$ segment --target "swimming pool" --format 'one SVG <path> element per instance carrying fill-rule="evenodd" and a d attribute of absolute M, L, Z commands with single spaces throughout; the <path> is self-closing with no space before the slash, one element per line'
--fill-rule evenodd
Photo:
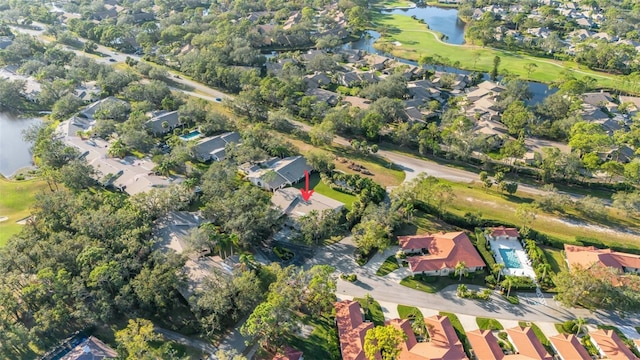
<path fill-rule="evenodd" d="M 200 137 L 201 135 L 201 133 L 200 132 L 196 130 L 189 133 L 189 134 L 179 136 L 184 140 L 192 140 Z"/>
<path fill-rule="evenodd" d="M 506 268 L 517 269 L 522 268 L 522 265 L 518 258 L 516 254 L 516 250 L 512 249 L 499 249 L 500 254 L 504 262 Z"/>

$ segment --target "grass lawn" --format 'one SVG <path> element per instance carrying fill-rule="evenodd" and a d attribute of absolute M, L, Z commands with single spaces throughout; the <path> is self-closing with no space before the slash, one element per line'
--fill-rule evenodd
<path fill-rule="evenodd" d="M 406 8 L 415 6 L 416 5 L 412 2 L 407 0 L 379 0 L 374 2 L 373 6 L 384 9 L 395 8 Z"/>
<path fill-rule="evenodd" d="M 562 250 L 549 247 L 545 246 L 540 246 L 540 247 L 544 253 L 547 260 L 551 267 L 552 272 L 556 273 L 556 274 L 562 271 L 567 269 L 566 262 L 564 261 L 564 257 L 562 253 Z"/>
<path fill-rule="evenodd" d="M 417 211 L 411 218 L 409 221 L 405 221 L 393 234 L 397 236 L 412 235 L 427 233 L 446 232 L 457 230 L 455 227 L 442 221 L 432 214 L 426 213 L 422 211 Z"/>
<path fill-rule="evenodd" d="M 461 284 L 472 285 L 477 285 L 484 286 L 485 282 L 484 280 L 486 275 L 484 272 L 470 273 L 467 277 L 463 276 L 462 281 L 458 281 L 457 276 L 454 280 L 448 276 L 419 276 L 415 279 L 414 276 L 409 276 L 401 280 L 400 284 L 407 287 L 430 293 L 435 293 L 450 285 L 457 285 Z"/>
<path fill-rule="evenodd" d="M 31 206 L 35 200 L 35 196 L 42 190 L 47 188 L 46 182 L 38 179 L 31 180 L 17 181 L 8 180 L 0 176 L 0 217 L 6 216 L 8 220 L 0 222 L 0 247 L 2 247 L 11 236 L 17 234 L 23 227 L 15 222 L 30 215 Z"/>
<path fill-rule="evenodd" d="M 348 163 L 342 163 L 336 160 L 334 162 L 336 169 L 349 174 L 359 174 L 364 177 L 372 178 L 375 182 L 385 187 L 390 186 L 397 186 L 401 184 L 405 177 L 405 173 L 400 169 L 393 166 L 389 167 L 389 162 L 379 156 L 372 154 L 364 154 L 353 151 L 353 149 L 334 144 L 332 147 L 325 147 L 321 149 L 298 139 L 295 139 L 286 134 L 282 133 L 283 136 L 287 137 L 287 140 L 297 147 L 302 155 L 304 155 L 311 151 L 322 151 L 330 154 L 335 158 L 345 158 L 358 164 L 365 167 L 373 173 L 373 176 L 363 175 L 355 171 L 348 168 Z"/>
<path fill-rule="evenodd" d="M 313 360 L 340 359 L 340 354 L 337 330 L 333 317 L 329 317 L 319 316 L 318 318 L 306 316 L 303 320 L 303 324 L 314 327 L 310 335 L 306 337 L 300 336 L 296 336 L 290 339 L 288 343 L 290 346 L 303 352 L 305 359 Z"/>
<path fill-rule="evenodd" d="M 321 194 L 338 201 L 344 203 L 347 209 L 351 209 L 351 207 L 356 198 L 354 195 L 347 194 L 333 189 L 321 181 L 319 174 L 313 172 L 309 177 L 309 188 L 314 190 L 314 192 Z M 301 181 L 294 185 L 295 188 L 301 189 L 305 187 L 305 182 Z"/>
<path fill-rule="evenodd" d="M 396 257 L 392 255 L 387 258 L 376 272 L 376 275 L 380 276 L 384 276 L 394 271 L 395 270 L 400 268 L 400 266 Z"/>
<path fill-rule="evenodd" d="M 352 300 L 359 302 L 362 309 L 365 309 L 365 319 L 373 322 L 375 326 L 384 326 L 385 319 L 380 304 L 376 301 L 372 299 L 372 302 L 367 306 L 365 298 L 355 298 Z"/>
<path fill-rule="evenodd" d="M 581 66 L 574 62 L 565 62 L 533 57 L 523 53 L 516 53 L 502 50 L 470 45 L 455 45 L 443 43 L 438 40 L 441 34 L 431 30 L 424 24 L 406 15 L 376 13 L 373 20 L 374 29 L 386 28 L 385 35 L 376 44 L 400 42 L 401 46 L 393 46 L 392 55 L 416 61 L 421 57 L 436 55 L 449 59 L 451 63 L 459 62 L 459 68 L 489 72 L 493 66 L 493 58 L 498 55 L 501 59 L 500 69 L 508 69 L 509 73 L 517 75 L 523 79 L 533 80 L 548 83 L 556 81 L 563 78 L 562 73 L 568 69 L 580 71 L 580 73 L 574 72 L 576 77 L 590 76 L 596 79 L 598 86 L 602 87 L 632 91 L 631 85 L 622 81 L 620 76 L 616 76 L 600 72 L 593 71 Z M 529 76 L 525 67 L 529 63 L 534 63 L 538 66 Z"/>
<path fill-rule="evenodd" d="M 481 331 L 482 330 L 504 330 L 504 329 L 501 323 L 496 320 L 497 319 L 489 318 L 478 317 L 477 316 L 476 321 Z"/>
<path fill-rule="evenodd" d="M 424 316 L 421 312 L 417 307 L 402 305 L 398 305 L 397 308 L 398 313 L 401 319 L 415 318 L 424 317 Z"/>
<path fill-rule="evenodd" d="M 595 225 L 611 226 L 623 229 L 624 228 L 640 229 L 638 226 L 640 219 L 629 216 L 627 217 L 613 210 L 609 211 L 607 220 L 597 222 L 584 218 L 584 215 L 571 208 L 566 213 L 561 215 L 540 212 L 530 226 L 534 229 L 564 242 L 575 242 L 576 236 L 592 237 L 597 238 L 606 245 L 640 249 L 640 241 L 637 236 L 620 233 L 610 233 L 598 232 L 585 226 L 576 226 L 568 222 L 573 220 Z M 492 189 L 485 191 L 479 183 L 456 183 L 440 179 L 440 181 L 450 185 L 457 198 L 447 207 L 447 211 L 462 217 L 467 212 L 480 212 L 483 218 L 495 220 L 505 224 L 520 226 L 521 222 L 514 214 L 518 205 L 524 203 L 531 203 L 540 197 L 521 192 L 511 196 L 504 194 Z"/>

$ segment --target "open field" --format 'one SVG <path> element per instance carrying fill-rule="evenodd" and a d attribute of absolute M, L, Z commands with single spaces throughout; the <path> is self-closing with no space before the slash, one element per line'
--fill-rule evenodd
<path fill-rule="evenodd" d="M 16 223 L 16 221 L 29 216 L 31 207 L 37 194 L 47 186 L 45 181 L 37 180 L 13 181 L 0 177 L 0 217 L 7 217 L 7 220 L 0 222 L 0 247 L 2 247 L 11 236 L 17 234 L 23 226 Z"/>
<path fill-rule="evenodd" d="M 311 151 L 322 151 L 330 154 L 335 157 L 346 158 L 360 165 L 364 166 L 374 174 L 373 176 L 362 175 L 360 176 L 372 178 L 377 183 L 385 187 L 392 186 L 397 186 L 401 184 L 405 177 L 404 172 L 398 169 L 388 167 L 388 162 L 377 156 L 373 155 L 366 155 L 357 153 L 351 149 L 341 146 L 325 147 L 321 149 L 298 139 L 287 137 L 287 140 L 297 147 L 303 156 Z M 334 162 L 336 169 L 349 174 L 360 174 L 348 168 L 348 163 L 341 163 L 336 159 Z"/>
<path fill-rule="evenodd" d="M 398 42 L 403 45 L 393 46 L 392 55 L 416 61 L 425 56 L 438 55 L 449 60 L 451 64 L 456 63 L 456 67 L 468 70 L 474 70 L 486 72 L 492 70 L 494 57 L 498 55 L 501 59 L 500 69 L 504 69 L 522 78 L 546 83 L 550 83 L 563 78 L 563 72 L 570 69 L 576 77 L 590 76 L 596 80 L 598 87 L 617 89 L 633 92 L 630 84 L 623 82 L 621 77 L 600 72 L 590 70 L 573 62 L 566 62 L 534 57 L 524 54 L 509 51 L 470 45 L 455 45 L 444 43 L 439 40 L 441 34 L 428 29 L 428 26 L 406 15 L 377 13 L 373 20 L 375 30 L 385 29 L 382 38 L 376 42 L 376 48 L 385 43 L 391 44 Z M 529 76 L 524 66 L 533 62 L 538 66 Z"/>
<path fill-rule="evenodd" d="M 606 220 L 597 222 L 584 219 L 583 215 L 576 211 L 570 210 L 560 215 L 544 213 L 539 213 L 531 226 L 535 230 L 567 242 L 575 241 L 576 236 L 592 237 L 601 240 L 604 244 L 609 246 L 634 247 L 640 249 L 640 236 L 607 230 L 601 226 L 612 226 L 622 229 L 640 231 L 640 220 L 627 216 L 614 210 L 610 210 Z M 455 215 L 462 216 L 468 212 L 480 212 L 483 218 L 490 219 L 514 225 L 521 226 L 521 220 L 515 216 L 516 209 L 519 204 L 534 202 L 538 197 L 528 194 L 517 193 L 513 196 L 508 196 L 493 190 L 485 191 L 480 184 L 467 184 L 450 182 L 439 180 L 452 186 L 456 198 L 446 209 Z"/>
<path fill-rule="evenodd" d="M 377 8 L 387 9 L 392 8 L 407 8 L 414 7 L 416 6 L 414 2 L 406 0 L 379 0 L 374 2 L 373 6 Z"/>

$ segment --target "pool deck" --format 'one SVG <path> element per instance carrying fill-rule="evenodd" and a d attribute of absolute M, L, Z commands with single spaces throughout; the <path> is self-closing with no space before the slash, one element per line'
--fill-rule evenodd
<path fill-rule="evenodd" d="M 492 253 L 497 263 L 505 264 L 505 266 L 502 270 L 502 275 L 521 276 L 527 276 L 534 280 L 536 279 L 535 273 L 532 267 L 528 256 L 519 241 L 509 240 L 488 240 L 492 250 Z M 520 268 L 508 268 L 505 263 L 499 250 L 502 249 L 510 249 L 514 250 L 516 256 L 522 267 Z"/>

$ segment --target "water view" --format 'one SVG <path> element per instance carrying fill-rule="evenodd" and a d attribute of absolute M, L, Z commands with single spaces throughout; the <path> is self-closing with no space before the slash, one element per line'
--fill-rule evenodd
<path fill-rule="evenodd" d="M 5 177 L 12 177 L 20 168 L 28 167 L 33 165 L 30 149 L 31 145 L 23 140 L 22 132 L 31 126 L 40 123 L 42 119 L 22 119 L 8 114 L 0 113 L 0 173 Z"/>
<path fill-rule="evenodd" d="M 441 8 L 433 6 L 426 6 L 424 7 L 418 7 L 407 9 L 390 9 L 381 11 L 384 14 L 396 14 L 410 16 L 415 16 L 415 18 L 423 20 L 431 29 L 444 35 L 443 41 L 453 44 L 464 44 L 465 23 L 458 18 L 458 9 Z"/>

